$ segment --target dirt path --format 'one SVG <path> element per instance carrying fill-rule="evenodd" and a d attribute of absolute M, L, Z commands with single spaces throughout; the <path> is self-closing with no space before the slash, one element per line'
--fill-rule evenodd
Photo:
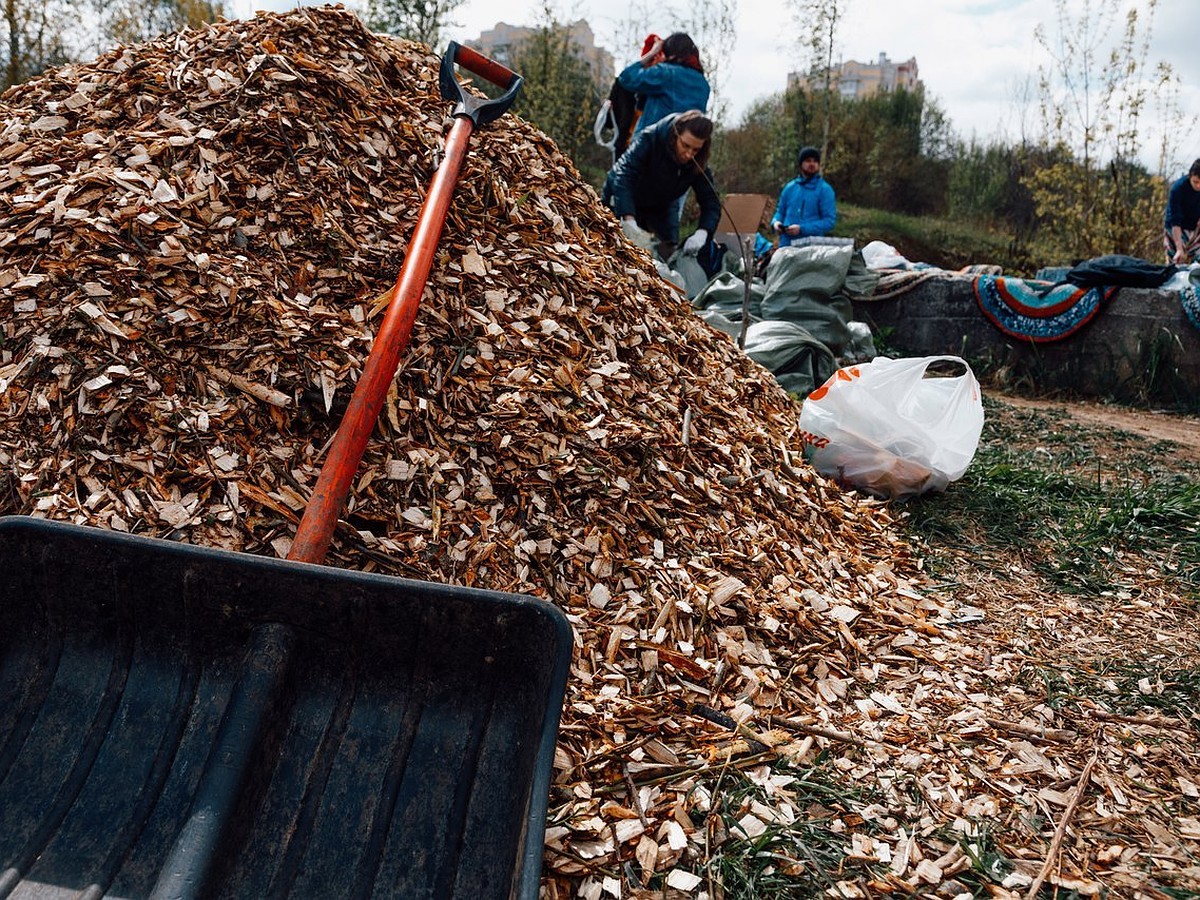
<path fill-rule="evenodd" d="M 1079 422 L 1104 426 L 1136 434 L 1153 440 L 1170 441 L 1178 445 L 1178 455 L 1200 463 L 1200 417 L 1190 416 L 1083 401 L 1043 400 L 1004 394 L 1000 399 L 1013 406 L 1044 411 L 1061 410 Z"/>

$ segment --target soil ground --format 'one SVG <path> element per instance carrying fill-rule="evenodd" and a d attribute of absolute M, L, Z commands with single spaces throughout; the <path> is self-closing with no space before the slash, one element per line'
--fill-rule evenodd
<path fill-rule="evenodd" d="M 1097 425 L 1133 434 L 1154 441 L 1171 441 L 1179 446 L 1174 452 L 1179 459 L 1200 462 L 1200 418 L 1147 409 L 1140 409 L 1091 401 L 1070 401 L 1035 399 L 1006 394 L 999 397 L 1005 404 L 1019 408 L 1047 411 L 1060 410 L 1078 423 Z"/>

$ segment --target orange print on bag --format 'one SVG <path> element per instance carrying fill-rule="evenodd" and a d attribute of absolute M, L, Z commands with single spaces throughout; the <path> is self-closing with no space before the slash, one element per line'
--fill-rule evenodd
<path fill-rule="evenodd" d="M 839 380 L 850 381 L 860 377 L 860 372 L 858 366 L 852 366 L 837 370 L 825 383 L 810 394 L 807 399 L 815 401 L 819 401 L 824 398 L 834 383 Z"/>
<path fill-rule="evenodd" d="M 803 445 L 811 446 L 817 449 L 821 449 L 829 445 L 830 441 L 828 438 L 805 431 L 800 431 L 800 437 Z"/>

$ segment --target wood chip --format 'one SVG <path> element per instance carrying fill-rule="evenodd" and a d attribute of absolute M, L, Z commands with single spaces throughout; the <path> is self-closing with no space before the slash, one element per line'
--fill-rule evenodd
<path fill-rule="evenodd" d="M 1040 790 L 1068 791 L 1090 718 L 1066 722 L 1022 692 L 1020 650 L 983 652 L 975 632 L 955 632 L 956 611 L 986 604 L 932 587 L 885 507 L 825 482 L 799 459 L 799 407 L 726 336 L 708 327 L 623 233 L 570 161 L 538 130 L 510 113 L 473 135 L 411 338 L 327 561 L 345 568 L 531 595 L 563 608 L 577 640 L 557 751 L 544 877 L 552 897 L 623 889 L 612 875 L 631 862 L 682 893 L 697 890 L 713 849 L 679 824 L 707 816 L 705 785 L 751 774 L 790 751 L 764 723 L 807 734 L 835 768 L 888 808 L 892 873 L 930 882 L 949 862 L 923 863 L 917 837 L 978 810 L 1036 806 Z M 5 300 L 0 365 L 0 510 L 272 556 L 284 556 L 373 337 L 451 124 L 437 88 L 439 60 L 424 46 L 370 34 L 348 10 L 326 6 L 215 24 L 63 68 L 9 90 L 0 104 L 0 294 Z M 1107 743 L 1095 767 L 1102 801 L 1120 809 L 1120 831 L 1083 803 L 1071 824 L 1136 847 L 1155 839 L 1149 810 L 1180 796 L 1186 731 L 1149 717 L 1155 740 Z M 1034 749 L 1021 729 L 987 722 L 1046 722 L 1037 738 L 1079 731 L 1081 741 Z M 793 821 L 781 788 L 745 824 Z M 716 728 L 687 713 L 698 703 L 740 725 Z M 1120 853 L 1095 879 L 1124 865 Z M 844 897 L 867 892 L 847 879 Z M 1174 840 L 1195 841 L 1191 824 Z"/>

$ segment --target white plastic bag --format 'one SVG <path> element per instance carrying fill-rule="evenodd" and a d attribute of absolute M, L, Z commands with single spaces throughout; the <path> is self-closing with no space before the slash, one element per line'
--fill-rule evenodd
<path fill-rule="evenodd" d="M 932 490 L 942 490 L 965 473 L 977 449 L 984 418 L 980 387 L 967 363 L 956 356 L 892 359 L 880 356 L 870 362 L 842 368 L 804 401 L 800 419 L 807 458 L 821 474 L 884 499 L 902 499 Z M 953 377 L 925 376 L 931 364 L 942 361 L 960 364 L 964 373 Z"/>
<path fill-rule="evenodd" d="M 881 241 L 870 241 L 863 247 L 861 253 L 867 267 L 872 269 L 891 268 L 905 269 L 909 267 L 909 261 L 892 246 Z"/>

